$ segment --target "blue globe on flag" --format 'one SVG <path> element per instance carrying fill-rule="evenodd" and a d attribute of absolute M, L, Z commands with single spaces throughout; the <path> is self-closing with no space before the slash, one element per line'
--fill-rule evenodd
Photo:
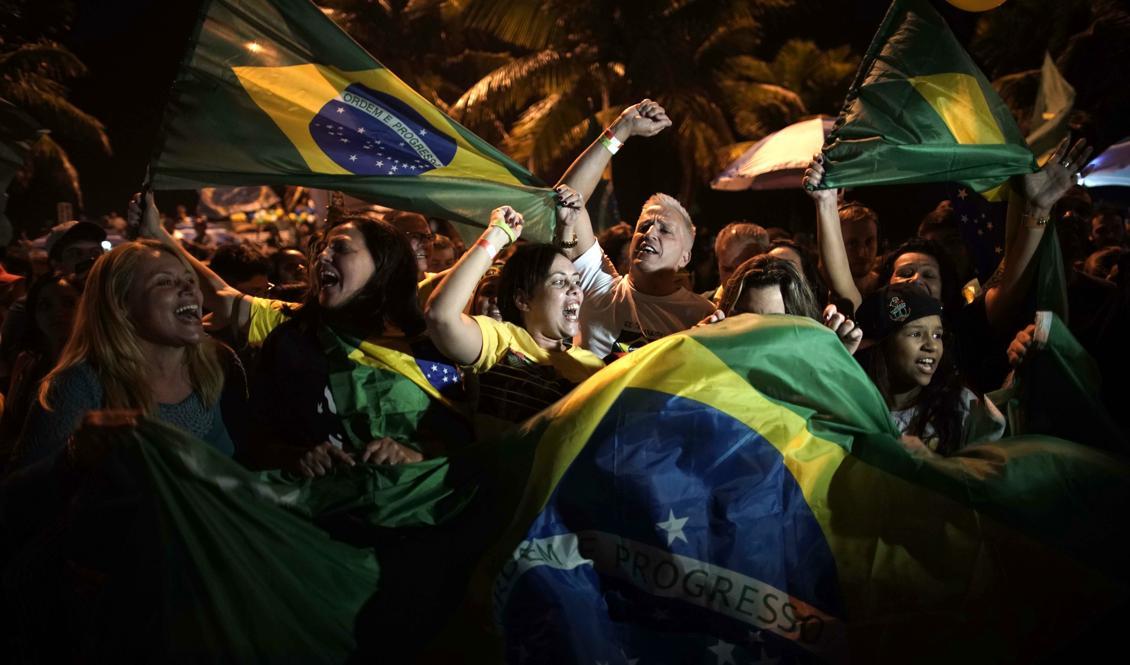
<path fill-rule="evenodd" d="M 415 176 L 449 165 L 458 149 L 454 140 L 431 125 L 414 109 L 399 99 L 359 84 L 352 84 L 345 89 L 340 97 L 328 102 L 310 122 L 310 131 L 316 143 L 336 164 L 356 175 Z"/>

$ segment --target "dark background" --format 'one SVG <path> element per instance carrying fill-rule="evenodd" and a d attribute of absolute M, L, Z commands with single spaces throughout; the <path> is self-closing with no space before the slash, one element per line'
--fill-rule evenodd
<path fill-rule="evenodd" d="M 70 144 L 58 137 L 80 173 L 86 216 L 97 216 L 122 209 L 130 194 L 139 188 L 159 131 L 164 101 L 193 31 L 201 3 L 190 0 L 120 0 L 69 2 L 18 2 L 8 2 L 22 11 L 7 28 L 25 31 L 26 38 L 41 35 L 58 40 L 79 56 L 90 70 L 87 75 L 70 84 L 71 100 L 106 124 L 114 152 L 108 156 L 88 146 Z M 857 54 L 864 51 L 889 4 L 882 0 L 816 0 L 801 3 L 777 23 L 765 24 L 762 55 L 771 57 L 785 40 L 795 37 L 810 38 L 826 49 L 848 43 Z M 692 210 L 699 224 L 716 229 L 732 219 L 747 218 L 767 226 L 781 226 L 807 232 L 812 226 L 810 204 L 800 191 L 751 193 L 715 192 L 703 186 Z M 659 141 L 630 143 L 613 164 L 621 217 L 632 219 L 640 201 L 654 191 L 677 191 L 677 175 L 663 165 L 671 159 Z M 902 236 L 948 192 L 941 186 L 905 187 L 877 188 L 857 191 L 852 196 L 874 206 L 881 216 L 884 236 Z M 959 11 L 943 2 L 935 2 L 963 44 L 971 40 L 979 15 Z M 159 203 L 168 210 L 176 203 L 192 203 L 196 196 L 190 192 L 162 192 Z M 549 180 L 557 174 L 538 174 Z M 403 44 L 390 44 L 388 48 L 403 48 Z M 382 60 L 380 48 L 372 54 Z M 1039 67 L 1039 61 L 1024 66 Z"/>

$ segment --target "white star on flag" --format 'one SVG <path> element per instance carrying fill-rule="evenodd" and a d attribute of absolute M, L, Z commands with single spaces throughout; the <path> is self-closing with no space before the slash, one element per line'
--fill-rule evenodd
<path fill-rule="evenodd" d="M 422 128 L 421 129 L 419 133 L 422 137 L 423 136 L 427 135 L 427 130 Z"/>
<path fill-rule="evenodd" d="M 344 107 L 340 107 L 340 105 L 336 110 L 337 113 L 340 114 L 344 113 Z"/>
<path fill-rule="evenodd" d="M 366 133 L 365 132 L 365 130 L 363 127 L 359 127 L 357 130 L 357 133 L 362 134 Z"/>
<path fill-rule="evenodd" d="M 958 197 L 962 199 L 965 199 L 968 195 L 967 189 L 961 188 L 958 191 Z"/>
<path fill-rule="evenodd" d="M 683 527 L 689 518 L 685 517 L 681 518 L 676 518 L 672 510 L 669 510 L 669 517 L 667 521 L 655 524 L 657 527 L 666 531 L 667 539 L 667 544 L 671 545 L 675 539 L 681 539 L 684 543 L 688 542 L 683 531 Z"/>
<path fill-rule="evenodd" d="M 378 167 L 383 167 L 383 161 L 378 161 L 374 164 Z"/>
<path fill-rule="evenodd" d="M 733 653 L 735 646 L 726 642 L 720 641 L 715 645 L 707 648 L 715 654 L 718 659 L 718 665 L 735 665 Z"/>
<path fill-rule="evenodd" d="M 357 159 L 357 155 L 354 154 L 349 157 L 350 161 L 356 161 Z"/>

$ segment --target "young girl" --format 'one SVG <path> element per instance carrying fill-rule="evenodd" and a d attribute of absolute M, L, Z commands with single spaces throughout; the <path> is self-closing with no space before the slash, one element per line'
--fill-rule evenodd
<path fill-rule="evenodd" d="M 946 354 L 946 332 L 943 325 L 941 303 L 920 287 L 908 284 L 897 284 L 884 287 L 864 299 L 857 313 L 857 321 L 863 330 L 865 347 L 855 355 L 882 395 L 901 434 L 916 447 L 919 442 L 932 452 L 944 455 L 953 453 L 972 441 L 998 439 L 1004 430 L 1004 419 L 990 402 L 981 399 L 960 384 L 951 354 Z"/>

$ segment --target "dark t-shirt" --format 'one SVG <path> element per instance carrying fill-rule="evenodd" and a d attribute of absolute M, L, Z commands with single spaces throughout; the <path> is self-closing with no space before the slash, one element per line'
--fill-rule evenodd
<path fill-rule="evenodd" d="M 346 434 L 337 415 L 329 389 L 329 364 L 316 334 L 300 325 L 298 321 L 291 320 L 276 327 L 266 339 L 251 377 L 249 406 L 253 435 L 257 442 L 306 448 L 329 441 L 341 447 L 346 440 Z"/>
<path fill-rule="evenodd" d="M 330 387 L 331 363 L 315 326 L 296 319 L 291 319 L 277 326 L 266 338 L 250 381 L 251 395 L 249 404 L 253 444 L 260 449 L 279 445 L 303 448 L 310 448 L 328 442 L 347 451 L 354 449 Z M 423 390 L 406 378 L 400 377 L 399 390 L 417 391 L 426 405 L 417 419 L 410 414 L 397 413 L 393 404 L 372 403 L 375 412 L 387 411 L 379 414 L 383 424 L 395 430 L 387 433 L 401 443 L 421 450 L 428 456 L 442 454 L 453 446 L 467 445 L 473 438 L 466 419 L 426 395 Z M 369 429 L 373 421 L 358 424 L 353 421 L 354 431 Z M 351 361 L 343 356 L 335 360 L 335 365 L 348 365 Z M 414 431 L 406 431 L 405 424 L 410 419 L 413 423 Z M 419 361 L 424 349 L 412 349 Z M 352 418 L 365 417 L 356 412 Z"/>

